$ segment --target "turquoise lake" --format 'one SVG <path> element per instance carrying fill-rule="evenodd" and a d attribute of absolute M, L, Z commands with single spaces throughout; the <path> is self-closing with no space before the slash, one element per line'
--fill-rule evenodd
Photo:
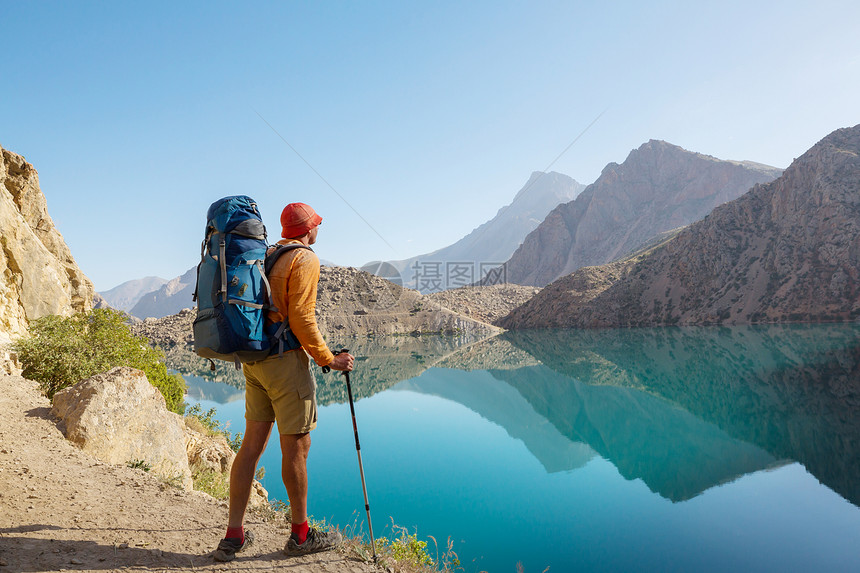
<path fill-rule="evenodd" d="M 431 557 L 451 539 L 465 572 L 535 572 L 632 571 L 858 571 L 860 551 L 860 325 L 813 325 L 799 326 L 669 328 L 590 331 L 513 331 L 480 342 L 438 337 L 344 340 L 358 360 L 352 379 L 374 534 L 391 536 L 392 521 L 428 541 Z M 366 531 L 365 512 L 344 378 L 316 370 L 320 410 L 309 461 L 309 512 L 317 519 Z M 215 409 L 233 432 L 242 431 L 244 407 L 241 375 L 220 364 L 214 381 L 200 377 L 209 363 L 187 356 L 174 363 L 189 383 L 188 402 Z M 280 477 L 280 451 L 275 440 L 263 455 L 264 483 L 272 499 L 287 499 Z"/>

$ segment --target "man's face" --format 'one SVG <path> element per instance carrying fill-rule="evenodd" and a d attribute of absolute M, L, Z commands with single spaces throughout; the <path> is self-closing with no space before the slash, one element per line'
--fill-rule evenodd
<path fill-rule="evenodd" d="M 316 226 L 309 231 L 309 245 L 315 244 L 317 237 L 319 226 Z"/>

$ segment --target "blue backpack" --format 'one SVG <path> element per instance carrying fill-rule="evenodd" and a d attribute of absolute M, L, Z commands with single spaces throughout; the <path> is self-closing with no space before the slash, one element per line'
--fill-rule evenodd
<path fill-rule="evenodd" d="M 246 196 L 232 196 L 218 200 L 209 207 L 205 235 L 201 248 L 201 258 L 197 272 L 197 283 L 193 299 L 197 304 L 197 317 L 193 323 L 194 351 L 201 357 L 233 361 L 239 369 L 240 363 L 261 361 L 273 353 L 299 348 L 300 344 L 289 328 L 287 321 L 265 326 L 266 311 L 276 308 L 272 305 L 271 289 L 266 275 L 280 255 L 295 248 L 310 248 L 300 244 L 279 245 L 267 258 L 266 230 L 254 200 Z"/>

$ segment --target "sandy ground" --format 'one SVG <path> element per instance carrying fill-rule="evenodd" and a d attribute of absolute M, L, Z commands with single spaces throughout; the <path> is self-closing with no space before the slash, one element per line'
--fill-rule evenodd
<path fill-rule="evenodd" d="M 0 568 L 0 573 L 47 571 L 270 571 L 353 573 L 379 571 L 375 567 L 335 551 L 301 558 L 286 558 L 281 552 L 289 530 L 261 516 L 250 516 L 245 527 L 255 532 L 256 542 L 228 564 L 214 562 L 211 555 L 225 529 L 227 505 L 199 492 L 187 492 L 167 486 L 141 470 L 101 463 L 67 441 L 50 417 L 50 402 L 40 394 L 35 383 L 20 377 L 0 375 Z"/>

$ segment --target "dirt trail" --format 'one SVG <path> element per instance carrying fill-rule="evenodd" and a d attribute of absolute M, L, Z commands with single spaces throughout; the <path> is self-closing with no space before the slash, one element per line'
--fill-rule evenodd
<path fill-rule="evenodd" d="M 331 552 L 300 558 L 286 558 L 281 552 L 288 533 L 286 527 L 252 515 L 246 526 L 256 534 L 256 543 L 230 563 L 215 563 L 211 555 L 226 525 L 226 504 L 198 492 L 187 492 L 167 486 L 141 470 L 104 464 L 86 454 L 66 440 L 50 416 L 50 402 L 40 394 L 35 383 L 20 377 L 0 375 L 0 560 L 0 573 L 48 571 L 257 571 L 277 569 L 298 572 L 363 573 L 378 571 L 374 566 Z"/>

